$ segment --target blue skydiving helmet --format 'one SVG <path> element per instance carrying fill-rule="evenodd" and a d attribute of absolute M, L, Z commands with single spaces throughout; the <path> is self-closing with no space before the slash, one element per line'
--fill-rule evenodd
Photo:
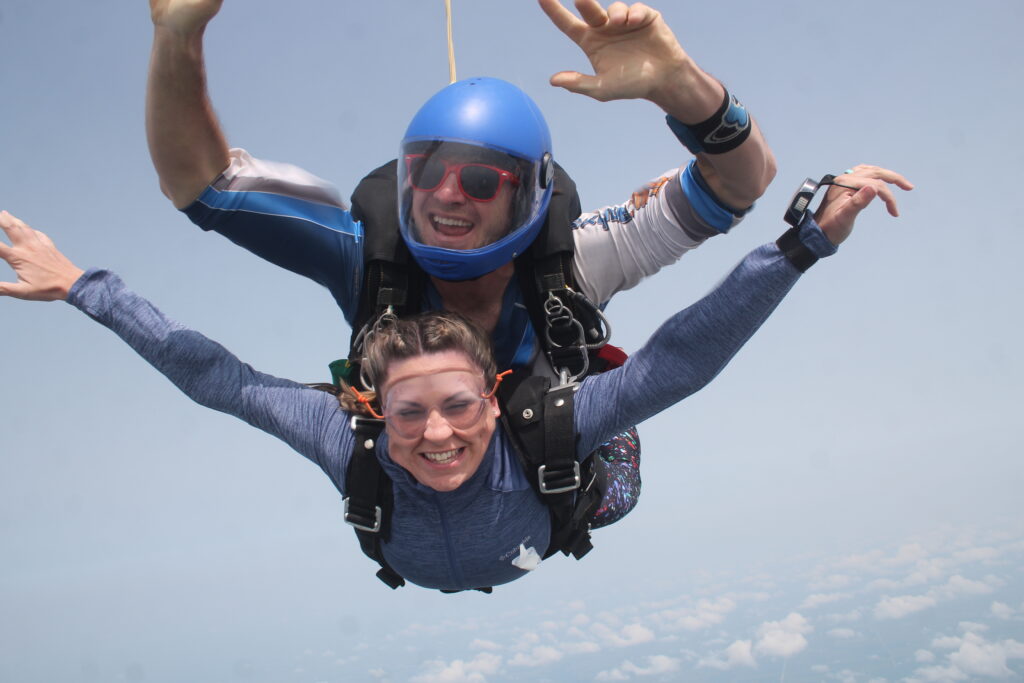
<path fill-rule="evenodd" d="M 398 166 L 398 205 L 401 233 L 417 263 L 430 275 L 446 280 L 469 280 L 486 274 L 513 260 L 534 241 L 544 221 L 552 191 L 552 165 L 550 132 L 538 106 L 518 87 L 495 78 L 474 78 L 450 84 L 427 101 L 413 118 L 402 142 Z"/>

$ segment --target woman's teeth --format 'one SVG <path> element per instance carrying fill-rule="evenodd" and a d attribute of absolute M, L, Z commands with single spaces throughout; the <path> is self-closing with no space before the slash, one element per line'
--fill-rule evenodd
<path fill-rule="evenodd" d="M 433 453 L 428 453 L 426 452 L 422 453 L 423 457 L 434 463 L 442 464 L 451 461 L 457 456 L 459 449 L 453 449 L 448 451 Z"/>

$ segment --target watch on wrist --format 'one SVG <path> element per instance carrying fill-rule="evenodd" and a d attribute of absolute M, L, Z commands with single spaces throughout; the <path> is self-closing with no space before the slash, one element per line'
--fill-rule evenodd
<path fill-rule="evenodd" d="M 816 193 L 821 187 L 834 184 L 835 176 L 827 173 L 820 181 L 815 181 L 811 178 L 807 178 L 793 196 L 786 210 L 784 217 L 786 223 L 794 227 L 798 226 L 808 211 Z"/>
<path fill-rule="evenodd" d="M 817 192 L 821 187 L 834 184 L 835 176 L 831 174 L 826 174 L 818 182 L 808 177 L 794 194 L 785 212 L 784 219 L 791 227 L 777 240 L 776 244 L 793 266 L 801 272 L 805 272 L 818 260 L 818 256 L 813 253 L 799 238 L 799 225 L 810 211 L 810 207 Z"/>

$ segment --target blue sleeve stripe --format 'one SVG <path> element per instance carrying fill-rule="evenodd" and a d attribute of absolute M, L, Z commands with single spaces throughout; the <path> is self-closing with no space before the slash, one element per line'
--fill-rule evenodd
<path fill-rule="evenodd" d="M 352 219 L 351 215 L 347 210 L 337 207 L 271 193 L 252 191 L 221 191 L 209 186 L 196 201 L 212 211 L 218 211 L 253 213 L 270 215 L 288 219 L 307 221 L 329 230 L 353 236 L 358 242 L 362 236 L 361 225 Z"/>
<path fill-rule="evenodd" d="M 702 219 L 721 233 L 726 233 L 735 224 L 737 216 L 732 209 L 722 204 L 713 194 L 700 173 L 695 160 L 692 160 L 680 175 L 680 180 L 683 191 L 692 207 Z"/>

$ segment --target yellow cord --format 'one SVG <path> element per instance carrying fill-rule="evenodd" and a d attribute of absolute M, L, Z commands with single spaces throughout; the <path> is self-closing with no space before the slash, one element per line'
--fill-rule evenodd
<path fill-rule="evenodd" d="M 450 83 L 456 82 L 456 69 L 452 27 L 452 17 L 451 0 L 445 0 L 447 27 L 447 37 L 448 51 L 449 71 Z"/>

